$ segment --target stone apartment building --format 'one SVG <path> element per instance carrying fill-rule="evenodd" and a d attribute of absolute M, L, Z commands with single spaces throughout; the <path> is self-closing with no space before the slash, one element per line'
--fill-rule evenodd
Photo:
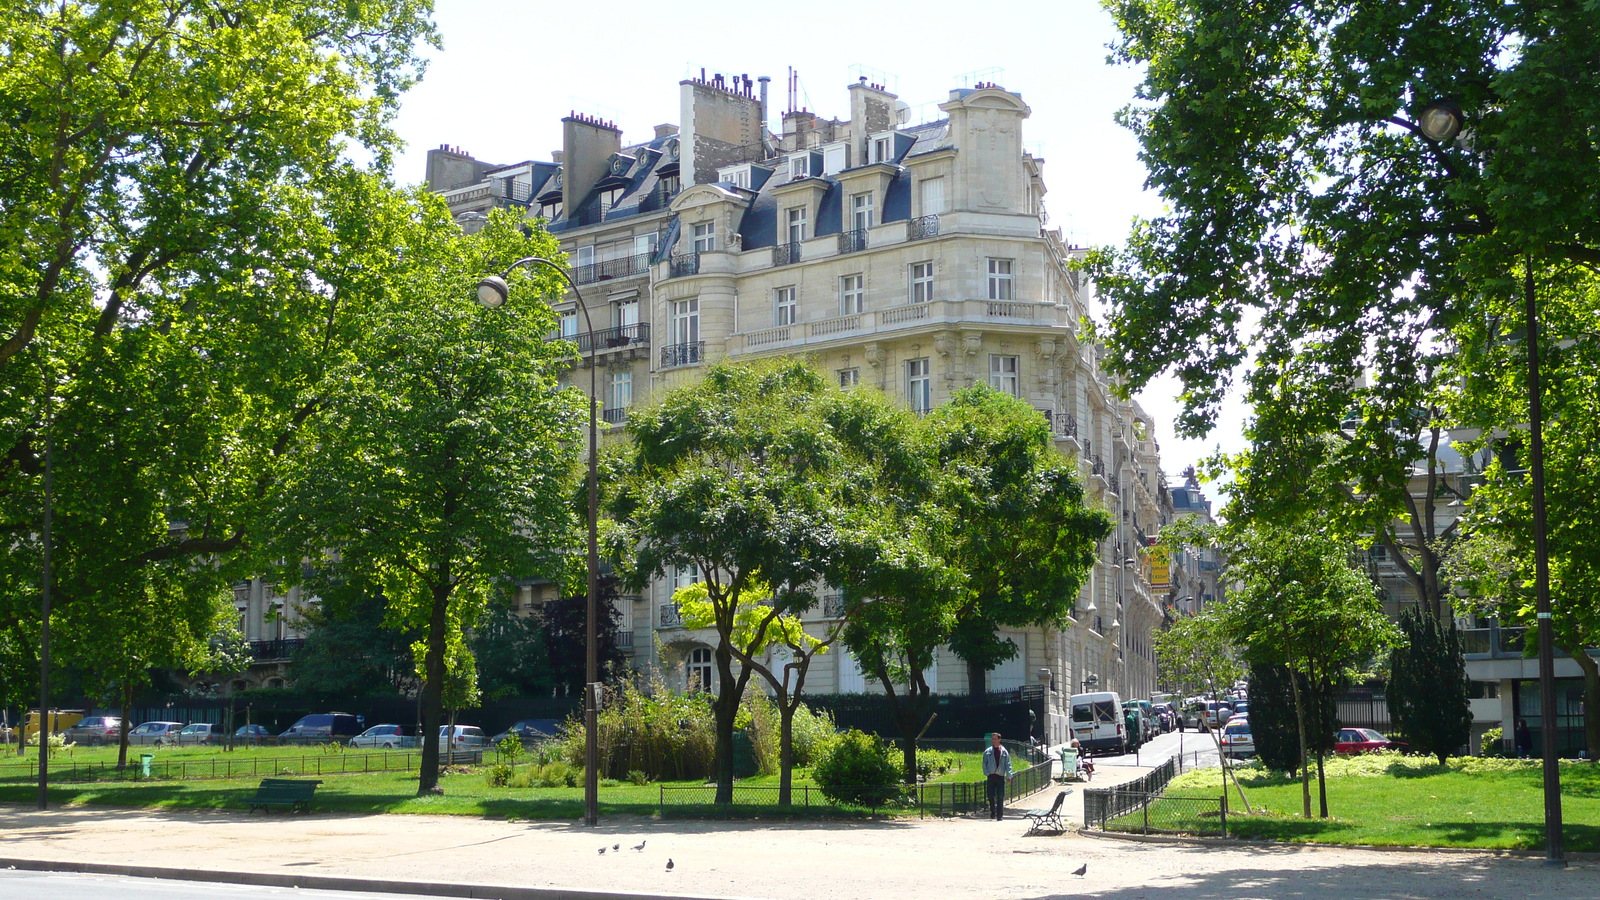
<path fill-rule="evenodd" d="M 1066 697 L 1090 680 L 1130 697 L 1147 697 L 1156 686 L 1151 635 L 1162 625 L 1167 596 L 1153 590 L 1149 540 L 1173 514 L 1173 495 L 1163 478 L 1152 418 L 1136 404 L 1117 399 L 1099 365 L 1102 350 L 1080 336 L 1090 288 L 1068 264 L 1077 252 L 1046 224 L 1044 161 L 1023 150 L 1022 131 L 1031 110 L 1020 95 L 990 83 L 951 91 L 934 121 L 912 122 L 907 103 L 865 78 L 847 87 L 848 118 L 827 118 L 793 105 L 778 115 L 768 108 L 768 78 L 702 76 L 680 82 L 679 126 L 659 125 L 647 141 L 626 144 L 613 123 L 575 113 L 562 120 L 562 147 L 547 160 L 492 166 L 448 145 L 429 152 L 426 180 L 470 230 L 494 207 L 524 210 L 557 236 L 581 293 L 560 304 L 562 334 L 579 346 L 578 369 L 598 365 L 608 439 L 623 439 L 630 407 L 699 376 L 709 362 L 801 355 L 845 385 L 873 384 L 919 411 L 935 408 L 958 389 L 983 381 L 1028 401 L 1050 422 L 1059 451 L 1077 462 L 1091 498 L 1118 522 L 1076 604 L 1073 627 L 1007 632 L 1022 652 L 988 675 L 991 691 L 1019 689 L 1046 695 L 1051 740 L 1064 738 Z M 697 574 L 683 571 L 622 602 L 623 642 L 638 667 L 657 666 L 679 685 L 711 684 L 709 635 L 682 629 L 670 596 Z M 807 680 L 813 693 L 874 691 L 846 652 L 820 658 Z M 964 693 L 968 683 L 961 660 L 941 651 L 934 676 L 939 693 Z M 819 630 L 839 611 L 838 598 L 823 590 L 812 615 Z M 519 603 L 537 603 L 542 586 L 526 585 Z M 588 386 L 587 374 L 574 373 L 572 384 Z"/>

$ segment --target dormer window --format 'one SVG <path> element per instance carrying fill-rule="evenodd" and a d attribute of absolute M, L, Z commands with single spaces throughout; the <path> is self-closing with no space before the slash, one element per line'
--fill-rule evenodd
<path fill-rule="evenodd" d="M 871 162 L 891 162 L 893 158 L 893 141 L 888 137 L 879 137 L 872 140 Z"/>
<path fill-rule="evenodd" d="M 719 170 L 718 180 L 730 183 L 735 187 L 749 190 L 751 183 L 751 168 L 749 164 L 739 166 L 727 167 Z"/>
<path fill-rule="evenodd" d="M 601 191 L 598 198 L 600 215 L 604 217 L 614 206 L 621 193 L 621 189 L 613 189 Z"/>
<path fill-rule="evenodd" d="M 788 174 L 790 181 L 811 176 L 811 153 L 801 153 L 788 157 Z"/>

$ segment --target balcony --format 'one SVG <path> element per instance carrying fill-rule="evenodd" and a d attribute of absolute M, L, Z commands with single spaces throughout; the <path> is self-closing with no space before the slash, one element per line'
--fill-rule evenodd
<path fill-rule="evenodd" d="M 735 333 L 728 347 L 729 355 L 736 356 L 742 353 L 766 353 L 777 349 L 792 350 L 812 344 L 826 344 L 851 335 L 921 329 L 937 325 L 955 325 L 974 323 L 1056 328 L 1068 325 L 1065 310 L 1050 304 L 1019 302 L 1004 302 L 1006 316 L 989 315 L 998 302 L 976 299 L 956 299 L 913 303 L 789 325 Z"/>
<path fill-rule="evenodd" d="M 1089 459 L 1092 475 L 1103 477 L 1106 475 L 1106 467 L 1100 456 L 1091 456 Z"/>
<path fill-rule="evenodd" d="M 290 658 L 303 647 L 305 643 L 304 639 L 279 639 L 266 641 L 250 641 L 250 655 L 254 661 L 285 660 Z"/>
<path fill-rule="evenodd" d="M 670 368 L 698 364 L 704 362 L 704 341 L 695 341 L 664 346 L 661 351 L 660 364 L 663 368 Z"/>
<path fill-rule="evenodd" d="M 691 253 L 674 255 L 669 261 L 669 278 L 675 278 L 691 276 L 699 273 L 699 252 L 691 252 Z"/>
<path fill-rule="evenodd" d="M 640 213 L 653 211 L 666 208 L 679 191 L 673 189 L 669 191 L 669 185 L 665 183 L 659 183 L 639 201 L 639 209 Z"/>
<path fill-rule="evenodd" d="M 823 598 L 823 616 L 827 618 L 843 618 L 846 610 L 846 602 L 844 596 L 840 594 L 826 594 Z"/>
<path fill-rule="evenodd" d="M 629 415 L 629 407 L 607 407 L 602 410 L 602 420 L 609 424 L 616 425 L 624 424 L 628 421 Z"/>
<path fill-rule="evenodd" d="M 631 652 L 634 645 L 634 633 L 630 630 L 611 630 L 606 633 L 612 645 L 620 650 Z"/>
<path fill-rule="evenodd" d="M 842 232 L 838 236 L 838 253 L 845 254 L 859 252 L 868 248 L 868 231 L 863 229 Z"/>
<path fill-rule="evenodd" d="M 907 241 L 913 241 L 926 239 L 938 236 L 939 232 L 939 215 L 930 215 L 908 220 L 907 225 Z"/>
<path fill-rule="evenodd" d="M 650 341 L 650 323 L 637 323 L 612 328 L 580 333 L 574 336 L 579 352 L 585 354 L 634 346 L 648 345 Z"/>
<path fill-rule="evenodd" d="M 792 264 L 801 261 L 801 244 L 797 242 L 777 245 L 773 247 L 773 259 L 772 263 L 774 267 Z"/>
<path fill-rule="evenodd" d="M 659 628 L 683 628 L 683 622 L 676 603 L 669 602 L 661 605 L 659 609 Z"/>
<path fill-rule="evenodd" d="M 605 280 L 645 274 L 648 270 L 652 254 L 644 253 L 575 267 L 572 271 L 573 281 L 578 284 L 587 284 Z"/>

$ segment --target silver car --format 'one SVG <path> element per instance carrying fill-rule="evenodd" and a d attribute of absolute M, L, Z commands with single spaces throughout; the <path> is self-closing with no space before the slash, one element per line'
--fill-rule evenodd
<path fill-rule="evenodd" d="M 184 723 L 155 721 L 142 723 L 134 728 L 129 732 L 128 741 L 130 745 L 164 745 L 177 743 L 177 734 L 184 728 Z"/>
<path fill-rule="evenodd" d="M 419 747 L 419 740 L 413 727 L 394 724 L 380 724 L 368 728 L 361 734 L 349 739 L 348 746 L 354 748 L 411 749 Z"/>

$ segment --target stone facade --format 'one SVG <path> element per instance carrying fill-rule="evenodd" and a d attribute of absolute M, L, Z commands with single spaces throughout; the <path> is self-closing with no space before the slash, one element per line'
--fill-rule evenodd
<path fill-rule="evenodd" d="M 1077 254 L 1043 216 L 1044 161 L 1023 151 L 1022 126 L 1032 111 L 1019 95 L 992 84 L 951 91 L 937 121 L 913 123 L 895 95 L 865 81 L 849 86 L 850 119 L 824 119 L 806 110 L 785 110 L 780 134 L 767 132 L 766 79 L 758 97 L 747 78 L 701 78 L 680 83 L 682 131 L 660 126 L 645 144 L 596 150 L 569 126 L 557 161 L 486 167 L 476 184 L 437 184 L 466 228 L 490 205 L 524 207 L 559 238 L 594 323 L 594 334 L 580 332 L 581 317 L 567 315 L 565 327 L 580 346 L 580 368 L 598 364 L 611 440 L 623 437 L 629 406 L 699 376 L 710 361 L 801 356 L 846 384 L 871 384 L 919 409 L 935 407 L 960 388 L 984 381 L 1026 400 L 1050 421 L 1059 452 L 1077 461 L 1091 502 L 1104 506 L 1118 523 L 1078 599 L 1072 627 L 1008 632 L 1022 653 L 988 675 L 990 690 L 1046 691 L 1051 741 L 1065 738 L 1067 697 L 1093 675 L 1102 688 L 1144 698 L 1157 688 L 1151 636 L 1163 623 L 1165 597 L 1153 590 L 1148 543 L 1174 513 L 1149 415 L 1118 397 L 1099 363 L 1102 350 L 1081 336 L 1090 288 L 1069 265 Z M 658 666 L 680 684 L 692 684 L 710 636 L 682 630 L 669 597 L 684 573 L 624 602 L 623 618 L 637 666 Z M 873 691 L 846 653 L 829 653 L 814 663 L 806 688 L 817 693 Z M 933 678 L 940 693 L 965 693 L 968 682 L 961 660 L 941 651 Z M 821 589 L 815 625 L 825 629 L 835 606 Z M 439 171 L 456 171 L 464 164 L 452 156 Z M 529 585 L 523 602 L 534 602 L 541 587 Z"/>

